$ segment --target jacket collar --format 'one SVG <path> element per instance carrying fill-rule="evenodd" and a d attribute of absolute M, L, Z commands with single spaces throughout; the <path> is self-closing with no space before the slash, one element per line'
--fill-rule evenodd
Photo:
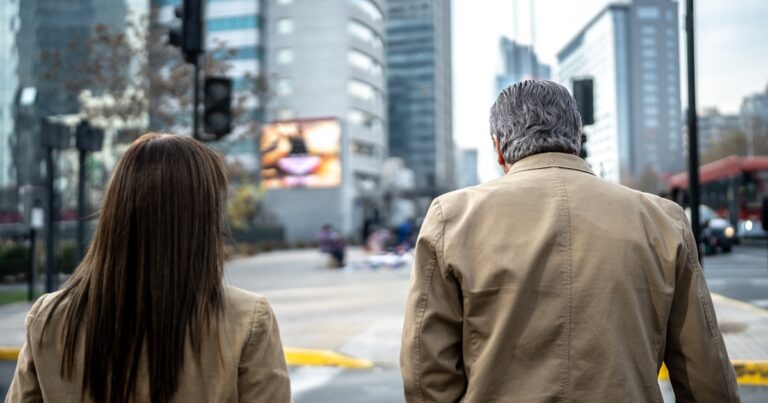
<path fill-rule="evenodd" d="M 549 152 L 551 153 L 541 153 L 526 157 L 514 163 L 507 174 L 510 175 L 524 171 L 556 167 L 581 171 L 593 175 L 595 175 L 587 163 L 581 158 L 575 155 L 563 153 Z"/>

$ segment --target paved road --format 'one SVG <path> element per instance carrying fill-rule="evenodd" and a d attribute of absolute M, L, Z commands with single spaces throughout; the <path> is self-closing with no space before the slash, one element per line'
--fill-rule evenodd
<path fill-rule="evenodd" d="M 703 264 L 705 275 L 711 292 L 721 294 L 728 297 L 740 300 L 768 309 L 768 247 L 765 240 L 745 242 L 736 246 L 731 253 L 704 257 Z"/>

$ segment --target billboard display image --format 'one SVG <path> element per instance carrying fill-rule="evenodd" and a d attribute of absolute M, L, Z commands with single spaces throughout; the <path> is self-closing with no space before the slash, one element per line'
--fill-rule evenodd
<path fill-rule="evenodd" d="M 340 186 L 342 173 L 340 156 L 341 146 L 341 127 L 338 119 L 324 119 L 275 122 L 264 127 L 261 139 L 261 183 L 268 189 L 303 188 L 325 188 Z"/>

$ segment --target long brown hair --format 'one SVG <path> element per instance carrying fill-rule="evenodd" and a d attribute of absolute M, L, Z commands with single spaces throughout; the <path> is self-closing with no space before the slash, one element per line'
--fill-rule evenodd
<path fill-rule="evenodd" d="M 48 316 L 46 324 L 64 299 L 64 354 L 61 371 L 65 379 L 72 379 L 77 357 L 82 357 L 84 370 L 81 388 L 96 402 L 123 403 L 133 399 L 142 354 L 146 355 L 151 402 L 168 402 L 175 394 L 185 359 L 185 344 L 188 339 L 195 352 L 200 352 L 200 336 L 222 309 L 223 243 L 225 227 L 223 214 L 226 195 L 226 176 L 222 160 L 213 150 L 190 138 L 148 132 L 131 145 L 116 167 L 107 190 L 95 235 L 86 256 L 64 287 Z M 78 336 L 84 332 L 84 353 L 77 354 Z"/>

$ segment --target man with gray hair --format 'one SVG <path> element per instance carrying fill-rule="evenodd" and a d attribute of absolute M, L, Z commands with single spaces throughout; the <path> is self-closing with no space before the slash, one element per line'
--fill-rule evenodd
<path fill-rule="evenodd" d="M 739 402 L 735 374 L 726 352 L 699 262 L 695 242 L 682 209 L 668 200 L 610 183 L 597 177 L 580 157 L 581 119 L 574 100 L 565 88 L 551 81 L 525 81 L 504 89 L 491 109 L 491 132 L 498 160 L 507 175 L 499 179 L 435 198 L 426 217 L 417 242 L 401 350 L 401 366 L 407 402 L 662 402 L 657 376 L 663 361 L 667 365 L 677 401 L 714 402 Z"/>

